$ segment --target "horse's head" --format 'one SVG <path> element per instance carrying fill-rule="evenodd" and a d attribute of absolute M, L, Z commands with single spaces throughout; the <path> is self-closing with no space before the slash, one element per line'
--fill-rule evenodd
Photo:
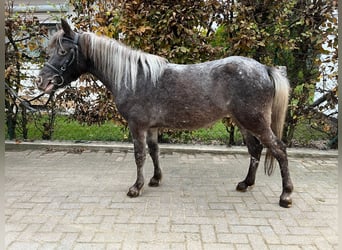
<path fill-rule="evenodd" d="M 46 93 L 50 93 L 57 89 L 65 86 L 71 82 L 75 80 L 84 72 L 85 66 L 85 62 L 84 57 L 81 52 L 79 46 L 79 34 L 73 31 L 69 25 L 66 21 L 62 19 L 61 22 L 62 26 L 62 30 L 58 31 L 52 38 L 49 45 L 48 49 L 49 59 L 44 65 L 39 74 L 36 80 L 37 87 Z"/>

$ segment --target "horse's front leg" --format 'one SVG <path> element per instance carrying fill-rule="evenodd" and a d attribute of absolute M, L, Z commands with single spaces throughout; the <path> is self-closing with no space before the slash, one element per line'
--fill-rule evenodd
<path fill-rule="evenodd" d="M 128 192 L 127 195 L 131 197 L 136 197 L 140 195 L 141 194 L 144 183 L 144 176 L 143 167 L 146 157 L 146 131 L 135 128 L 130 126 L 130 130 L 132 135 L 134 147 L 134 152 L 135 160 L 137 168 L 137 177 L 136 181 L 133 186 L 130 187 Z"/>
<path fill-rule="evenodd" d="M 162 178 L 162 173 L 161 169 L 159 165 L 159 155 L 158 136 L 158 129 L 149 129 L 147 133 L 147 144 L 149 149 L 149 153 L 152 159 L 154 167 L 154 174 L 152 178 L 150 179 L 149 186 L 154 187 L 160 186 L 159 185 Z"/>

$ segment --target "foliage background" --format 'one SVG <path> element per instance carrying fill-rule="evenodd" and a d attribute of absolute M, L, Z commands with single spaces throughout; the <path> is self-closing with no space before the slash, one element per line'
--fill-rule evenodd
<path fill-rule="evenodd" d="M 75 12 L 68 16 L 76 30 L 90 31 L 117 39 L 134 48 L 165 57 L 172 63 L 194 63 L 221 58 L 226 56 L 239 55 L 251 57 L 267 65 L 281 65 L 286 66 L 292 89 L 283 138 L 290 146 L 294 141 L 295 131 L 299 124 L 305 124 L 326 134 L 331 140 L 337 138 L 337 121 L 336 114 L 327 113 L 326 110 L 334 110 L 337 106 L 337 58 L 337 13 L 337 1 L 296 0 L 282 1 L 258 0 L 254 1 L 244 0 L 210 0 L 184 1 L 158 0 L 154 1 L 140 0 L 127 1 L 121 0 L 99 0 L 93 1 L 69 0 Z M 63 110 L 66 104 L 76 110 L 71 117 L 84 124 L 102 124 L 107 121 L 113 121 L 120 124 L 126 124 L 116 109 L 114 101 L 104 87 L 89 75 L 81 77 L 87 84 L 67 89 L 56 96 L 54 107 Z M 6 58 L 13 60 L 6 67 L 7 77 L 6 82 L 17 90 L 21 87 L 18 76 L 19 68 L 13 69 L 13 65 L 22 65 L 28 58 L 23 58 L 22 50 L 16 49 L 12 42 L 12 47 L 6 47 Z M 9 12 L 6 18 L 6 35 L 11 38 L 15 32 L 10 26 L 11 22 L 17 22 L 24 32 L 28 32 L 26 23 L 31 19 L 21 17 Z M 38 48 L 32 46 L 45 30 L 37 22 L 37 26 L 30 26 L 34 31 L 26 43 L 20 40 L 21 34 L 16 34 L 17 39 L 14 44 L 23 44 L 30 50 Z M 325 58 L 330 68 L 324 76 L 324 82 L 333 82 L 328 87 L 323 84 L 323 88 L 317 89 L 316 84 L 322 76 L 320 72 L 322 54 L 331 55 Z M 223 120 L 230 134 L 229 143 L 233 144 L 237 133 L 234 126 L 228 118 Z M 43 49 L 38 49 L 42 53 L 34 59 L 37 64 L 44 58 Z M 53 129 L 54 119 L 49 119 L 47 131 Z M 315 91 L 321 94 L 321 98 L 314 102 L 313 98 Z M 180 133 L 175 131 L 163 131 L 167 135 Z M 89 94 L 96 96 L 96 100 L 89 100 Z M 50 117 L 56 114 L 50 112 Z M 327 43 L 327 47 L 321 46 Z M 9 106 L 8 111 L 13 109 Z"/>

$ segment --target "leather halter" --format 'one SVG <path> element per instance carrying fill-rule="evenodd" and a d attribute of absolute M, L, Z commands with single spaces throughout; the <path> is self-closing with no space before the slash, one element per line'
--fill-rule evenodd
<path fill-rule="evenodd" d="M 54 86 L 59 87 L 63 86 L 64 84 L 64 79 L 63 75 L 64 73 L 67 69 L 74 61 L 78 62 L 79 53 L 78 48 L 78 46 L 79 34 L 75 33 L 75 36 L 73 40 L 65 37 L 59 38 L 58 42 L 63 51 L 66 51 L 62 45 L 62 41 L 72 42 L 71 43 L 75 46 L 68 52 L 70 53 L 69 57 L 63 64 L 60 68 L 57 68 L 53 65 L 48 62 L 45 63 L 45 66 L 49 67 L 51 69 L 56 73 L 53 77 L 58 77 L 62 80 L 61 81 L 60 83 L 56 82 L 53 82 Z"/>

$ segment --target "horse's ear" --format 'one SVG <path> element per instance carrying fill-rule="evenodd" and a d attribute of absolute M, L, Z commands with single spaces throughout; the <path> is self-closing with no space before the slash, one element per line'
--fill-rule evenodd
<path fill-rule="evenodd" d="M 73 32 L 70 26 L 65 19 L 61 19 L 61 25 L 63 30 L 65 34 L 66 35 L 70 37 L 72 37 Z"/>

